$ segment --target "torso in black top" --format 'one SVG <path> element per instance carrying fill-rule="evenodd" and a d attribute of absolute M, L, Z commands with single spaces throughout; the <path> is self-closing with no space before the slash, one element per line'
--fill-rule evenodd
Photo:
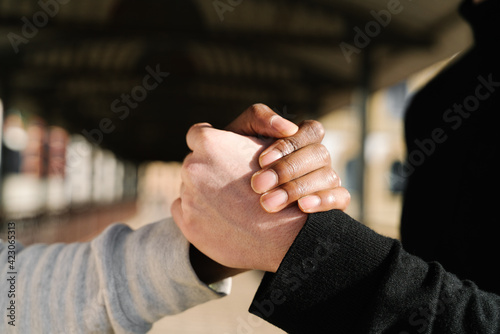
<path fill-rule="evenodd" d="M 408 177 L 405 193 L 401 226 L 402 243 L 406 250 L 428 261 L 438 261 L 447 269 L 463 279 L 472 279 L 482 289 L 500 294 L 500 273 L 496 269 L 500 252 L 500 219 L 496 210 L 500 205 L 500 178 L 498 161 L 500 157 L 500 54 L 497 45 L 500 40 L 500 25 L 497 19 L 500 15 L 500 1 L 488 0 L 476 6 L 469 0 L 462 3 L 461 12 L 474 29 L 475 45 L 434 79 L 415 96 L 407 111 L 405 121 L 405 131 L 408 153 L 405 171 Z"/>

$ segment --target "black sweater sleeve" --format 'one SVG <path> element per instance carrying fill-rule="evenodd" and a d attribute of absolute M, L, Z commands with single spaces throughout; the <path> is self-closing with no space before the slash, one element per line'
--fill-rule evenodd
<path fill-rule="evenodd" d="M 290 333 L 395 333 L 399 334 L 422 333 L 456 334 L 463 333 L 500 333 L 500 297 L 480 290 L 471 281 L 461 281 L 455 276 L 447 272 L 437 263 L 427 263 L 403 250 L 399 241 L 381 236 L 339 211 L 333 211 L 310 215 L 305 225 L 287 253 L 276 274 L 266 273 L 250 308 L 251 312 Z"/>

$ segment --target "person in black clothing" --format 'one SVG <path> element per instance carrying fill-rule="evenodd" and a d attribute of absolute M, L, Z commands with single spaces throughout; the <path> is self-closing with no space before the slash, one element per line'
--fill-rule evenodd
<path fill-rule="evenodd" d="M 500 296 L 482 291 L 472 281 L 461 281 L 454 275 L 447 272 L 436 262 L 428 263 L 404 251 L 399 241 L 381 236 L 339 211 L 334 210 L 324 213 L 310 214 L 307 221 L 285 256 L 276 273 L 266 273 L 250 307 L 250 312 L 283 329 L 288 333 L 337 333 L 342 334 L 381 333 L 410 334 L 439 334 L 500 333 Z"/>
<path fill-rule="evenodd" d="M 462 279 L 470 279 L 483 289 L 500 294 L 500 272 L 492 267 L 497 262 L 499 252 L 497 226 L 500 222 L 496 211 L 497 199 L 495 194 L 500 184 L 500 176 L 497 172 L 497 162 L 500 155 L 500 133 L 497 129 L 500 123 L 500 50 L 496 44 L 500 37 L 500 26 L 498 22 L 500 11 L 500 2 L 495 0 L 478 1 L 466 0 L 461 4 L 460 11 L 473 28 L 475 45 L 417 93 L 406 112 L 405 129 L 408 157 L 404 170 L 408 177 L 405 191 L 401 223 L 401 239 L 405 249 L 427 261 L 438 261 L 447 270 L 454 273 Z"/>

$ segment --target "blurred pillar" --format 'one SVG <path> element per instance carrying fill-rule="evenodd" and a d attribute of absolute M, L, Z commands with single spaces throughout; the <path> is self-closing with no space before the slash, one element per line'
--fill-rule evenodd
<path fill-rule="evenodd" d="M 358 194 L 359 207 L 358 220 L 365 223 L 365 171 L 366 165 L 365 161 L 366 143 L 368 128 L 368 105 L 371 88 L 371 76 L 372 72 L 371 55 L 371 47 L 366 47 L 361 54 L 362 59 L 360 69 L 359 84 L 357 92 L 357 99 L 355 102 L 358 114 L 360 127 L 360 150 L 357 158 L 356 169 L 358 184 L 357 194 Z"/>

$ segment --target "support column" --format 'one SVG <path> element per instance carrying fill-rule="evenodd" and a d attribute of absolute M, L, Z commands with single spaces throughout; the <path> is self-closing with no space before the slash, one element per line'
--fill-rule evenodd
<path fill-rule="evenodd" d="M 368 104 L 371 88 L 371 77 L 372 73 L 371 54 L 371 48 L 367 47 L 361 54 L 362 61 L 361 62 L 359 80 L 359 85 L 357 91 L 357 99 L 355 102 L 359 119 L 360 133 L 359 142 L 360 140 L 360 148 L 356 163 L 357 169 L 358 187 L 357 191 L 358 193 L 359 207 L 358 218 L 360 222 L 365 222 L 366 205 L 365 198 L 365 172 L 366 166 L 365 161 L 366 141 L 368 129 Z"/>

